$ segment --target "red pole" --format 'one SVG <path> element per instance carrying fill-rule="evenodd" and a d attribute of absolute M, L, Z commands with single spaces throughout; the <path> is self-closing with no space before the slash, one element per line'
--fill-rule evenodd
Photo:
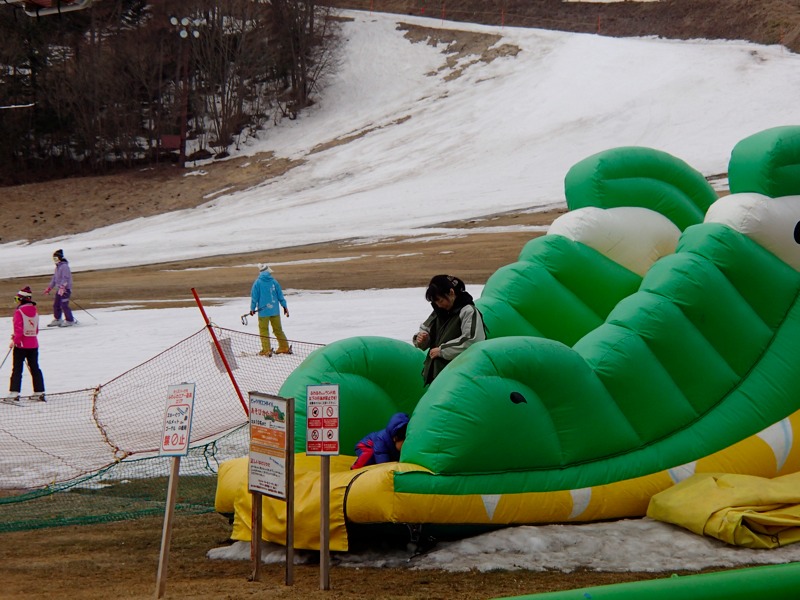
<path fill-rule="evenodd" d="M 192 293 L 200 310 L 214 344 L 220 356 L 237 394 L 246 415 L 249 417 L 249 410 L 246 402 L 235 378 L 225 355 L 207 316 L 203 306 L 195 289 L 191 288 Z"/>

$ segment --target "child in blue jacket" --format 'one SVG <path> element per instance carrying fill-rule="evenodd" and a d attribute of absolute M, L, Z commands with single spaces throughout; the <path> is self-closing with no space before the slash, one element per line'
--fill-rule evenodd
<path fill-rule="evenodd" d="M 350 469 L 356 469 L 375 464 L 398 461 L 400 456 L 400 451 L 405 440 L 409 416 L 404 413 L 397 413 L 392 416 L 384 429 L 370 433 L 357 443 L 355 450 L 357 458 Z"/>

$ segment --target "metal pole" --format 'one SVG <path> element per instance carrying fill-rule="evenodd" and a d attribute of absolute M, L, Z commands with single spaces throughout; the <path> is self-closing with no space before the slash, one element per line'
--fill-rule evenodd
<path fill-rule="evenodd" d="M 322 454 L 320 468 L 320 492 L 321 508 L 320 531 L 320 590 L 330 590 L 330 578 L 329 574 L 330 560 L 330 456 Z"/>
<path fill-rule="evenodd" d="M 97 321 L 98 319 L 87 310 L 74 300 L 70 299 L 70 301 L 74 304 L 81 310 Z"/>
<path fill-rule="evenodd" d="M 188 65 L 188 40 L 183 40 L 182 51 L 182 108 L 180 128 L 179 168 L 185 168 L 186 158 L 186 142 L 187 130 L 188 108 L 188 86 L 189 82 Z"/>
<path fill-rule="evenodd" d="M 192 293 L 200 310 L 214 344 L 224 365 L 246 415 L 249 416 L 248 404 L 245 400 L 231 369 L 226 356 L 217 338 L 209 319 L 206 314 L 195 288 L 191 288 Z"/>
<path fill-rule="evenodd" d="M 11 348 L 10 346 L 2 362 L 0 362 L 0 368 L 2 368 L 2 367 L 6 361 L 12 350 L 12 346 Z"/>

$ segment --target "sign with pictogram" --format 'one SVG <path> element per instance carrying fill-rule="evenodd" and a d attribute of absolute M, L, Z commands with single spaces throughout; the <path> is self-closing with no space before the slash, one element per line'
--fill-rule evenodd
<path fill-rule="evenodd" d="M 184 456 L 188 454 L 195 392 L 195 383 L 184 383 L 179 385 L 168 386 L 166 406 L 164 420 L 164 426 L 162 434 L 159 455 L 164 456 Z"/>
<path fill-rule="evenodd" d="M 306 454 L 323 456 L 338 455 L 340 451 L 339 444 L 339 388 L 338 384 L 307 385 L 306 407 L 307 416 Z"/>
<path fill-rule="evenodd" d="M 282 500 L 286 499 L 287 418 L 287 399 L 275 396 L 250 392 L 249 396 L 250 434 L 249 473 L 249 491 L 261 493 Z"/>

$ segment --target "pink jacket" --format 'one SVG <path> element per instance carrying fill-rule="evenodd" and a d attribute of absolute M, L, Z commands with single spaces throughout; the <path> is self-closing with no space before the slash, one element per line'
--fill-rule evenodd
<path fill-rule="evenodd" d="M 13 317 L 13 342 L 16 347 L 27 348 L 38 348 L 39 346 L 37 337 L 39 328 L 38 325 L 39 315 L 35 304 L 31 303 L 26 303 L 19 306 L 16 310 Z"/>

